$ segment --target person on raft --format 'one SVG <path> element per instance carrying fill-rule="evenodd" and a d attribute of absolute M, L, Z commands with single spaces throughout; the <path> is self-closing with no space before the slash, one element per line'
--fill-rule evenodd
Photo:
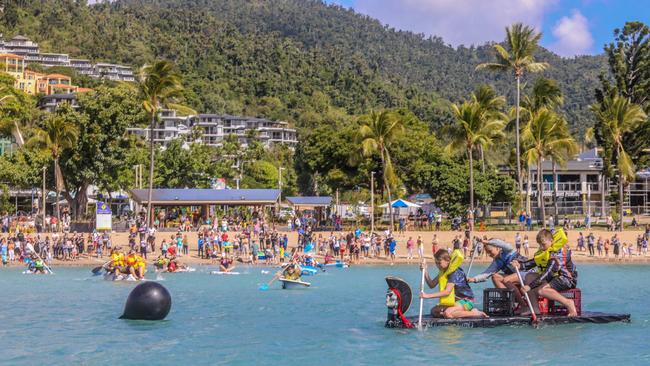
<path fill-rule="evenodd" d="M 131 249 L 125 259 L 125 261 L 127 272 L 137 279 L 143 279 L 146 271 L 146 264 L 141 256 L 136 254 L 135 250 Z"/>
<path fill-rule="evenodd" d="M 115 275 L 120 275 L 121 273 L 125 273 L 126 269 L 124 266 L 124 257 L 125 257 L 123 253 L 119 252 L 119 247 L 111 249 L 110 258 L 111 260 L 106 268 L 106 271 Z"/>
<path fill-rule="evenodd" d="M 158 272 L 166 270 L 168 266 L 169 261 L 165 256 L 161 255 L 160 254 L 154 262 L 154 266 L 156 270 Z"/>
<path fill-rule="evenodd" d="M 292 263 L 290 263 L 285 269 L 282 276 L 280 277 L 287 280 L 300 281 L 301 277 L 301 271 L 300 267 L 296 264 Z"/>
<path fill-rule="evenodd" d="M 232 259 L 229 258 L 223 253 L 222 252 L 221 257 L 219 264 L 220 270 L 222 272 L 229 272 L 233 271 L 236 267 L 232 264 L 234 263 Z"/>
<path fill-rule="evenodd" d="M 45 274 L 45 266 L 43 261 L 39 258 L 37 258 L 34 254 L 32 257 L 31 255 L 31 260 L 28 267 L 28 271 L 33 272 L 31 273 Z"/>
<path fill-rule="evenodd" d="M 485 282 L 490 276 L 495 288 L 506 288 L 514 290 L 514 294 L 519 304 L 525 304 L 522 294 L 517 288 L 520 282 L 514 266 L 511 265 L 512 261 L 517 260 L 520 264 L 529 260 L 522 255 L 511 245 L 503 240 L 493 239 L 488 241 L 477 237 L 477 241 L 482 244 L 487 255 L 493 259 L 492 263 L 481 273 L 468 279 L 469 283 Z M 523 280 L 529 272 L 520 272 Z"/>
<path fill-rule="evenodd" d="M 431 314 L 435 317 L 452 319 L 455 318 L 488 318 L 487 314 L 476 309 L 473 301 L 474 296 L 473 292 L 468 283 L 464 271 L 459 267 L 462 263 L 463 257 L 462 253 L 457 249 L 453 251 L 451 255 L 446 249 L 439 249 L 434 255 L 435 262 L 440 274 L 433 279 L 431 279 L 427 271 L 426 264 L 422 262 L 420 268 L 424 271 L 426 284 L 431 288 L 439 285 L 439 291 L 434 293 L 428 294 L 423 291 L 420 292 L 420 297 L 425 299 L 440 298 L 439 304 L 431 309 Z"/>
<path fill-rule="evenodd" d="M 521 290 L 528 293 L 535 313 L 539 315 L 538 299 L 540 295 L 550 300 L 558 301 L 568 309 L 568 317 L 574 317 L 578 315 L 574 302 L 563 296 L 560 292 L 576 288 L 578 272 L 571 258 L 571 252 L 565 246 L 569 240 L 561 227 L 553 233 L 546 229 L 541 229 L 535 238 L 540 246 L 533 259 L 520 263 L 516 260 L 511 261 L 513 266 L 518 266 L 525 271 L 537 267 L 540 273 L 530 273 L 526 276 L 525 285 Z"/>

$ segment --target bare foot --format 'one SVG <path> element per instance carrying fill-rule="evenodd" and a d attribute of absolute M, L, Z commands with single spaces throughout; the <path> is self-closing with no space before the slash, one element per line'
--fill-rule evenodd
<path fill-rule="evenodd" d="M 576 311 L 570 311 L 567 316 L 570 317 L 577 317 L 578 315 Z"/>

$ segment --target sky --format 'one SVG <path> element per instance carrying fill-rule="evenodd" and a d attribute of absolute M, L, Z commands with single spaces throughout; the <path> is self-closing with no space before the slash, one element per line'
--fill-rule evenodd
<path fill-rule="evenodd" d="M 603 52 L 603 45 L 613 41 L 613 29 L 622 28 L 626 21 L 638 20 L 650 25 L 650 0 L 324 0 L 327 2 L 353 8 L 357 12 L 368 15 L 394 28 L 441 37 L 445 42 L 453 46 L 482 44 L 491 41 L 502 41 L 505 36 L 505 27 L 518 21 L 533 26 L 543 33 L 541 45 L 564 57 L 599 54 Z"/>

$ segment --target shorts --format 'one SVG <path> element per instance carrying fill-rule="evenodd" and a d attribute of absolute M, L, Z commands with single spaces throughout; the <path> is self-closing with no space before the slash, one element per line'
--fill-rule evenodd
<path fill-rule="evenodd" d="M 555 290 L 559 292 L 568 290 L 574 288 L 575 288 L 576 284 L 574 280 L 563 276 L 559 276 L 552 279 L 548 282 L 551 287 Z"/>
<path fill-rule="evenodd" d="M 471 300 L 467 299 L 463 299 L 456 301 L 456 304 L 459 305 L 463 307 L 465 311 L 470 311 L 474 309 L 475 308 L 475 304 Z"/>

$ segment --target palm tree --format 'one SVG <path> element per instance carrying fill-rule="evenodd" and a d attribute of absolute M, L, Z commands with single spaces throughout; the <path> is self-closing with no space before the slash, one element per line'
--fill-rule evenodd
<path fill-rule="evenodd" d="M 522 103 L 522 109 L 524 113 L 524 119 L 528 120 L 529 114 L 537 112 L 542 108 L 553 110 L 557 107 L 561 107 L 564 103 L 564 99 L 560 88 L 555 80 L 542 77 L 537 79 L 533 85 L 530 96 L 524 96 Z M 559 151 L 552 159 L 553 181 L 553 192 L 554 220 L 556 224 L 558 221 L 558 186 L 557 163 L 564 167 L 570 156 L 566 155 L 570 153 L 572 154 L 578 151 Z"/>
<path fill-rule="evenodd" d="M 138 84 L 144 109 L 149 115 L 151 119 L 149 136 L 150 142 L 150 159 L 149 176 L 148 195 L 146 219 L 147 225 L 151 226 L 151 206 L 153 185 L 154 165 L 154 127 L 161 107 L 169 105 L 173 98 L 179 95 L 182 89 L 180 74 L 176 71 L 173 64 L 168 61 L 162 60 L 150 65 L 145 65 L 140 69 Z"/>
<path fill-rule="evenodd" d="M 476 101 L 476 94 L 475 100 L 470 102 L 464 102 L 462 105 L 452 104 L 452 111 L 457 123 L 449 130 L 452 141 L 447 147 L 449 150 L 462 148 L 466 151 L 469 161 L 470 191 L 470 210 L 474 212 L 474 186 L 473 163 L 473 152 L 476 147 L 490 145 L 494 139 L 502 135 L 505 122 L 501 115 L 493 110 L 484 108 L 482 104 Z"/>
<path fill-rule="evenodd" d="M 382 176 L 385 190 L 387 191 L 391 233 L 394 229 L 394 220 L 392 206 L 391 186 L 395 183 L 396 178 L 393 166 L 389 147 L 399 135 L 403 133 L 405 128 L 405 121 L 403 117 L 394 112 L 385 110 L 381 112 L 371 112 L 370 114 L 363 116 L 359 119 L 360 126 L 357 135 L 357 139 L 361 147 L 361 152 L 364 157 L 369 157 L 378 152 L 380 156 L 383 172 Z"/>
<path fill-rule="evenodd" d="M 60 223 L 60 211 L 59 196 L 64 184 L 63 176 L 60 169 L 59 160 L 62 153 L 66 150 L 74 147 L 77 141 L 79 132 L 77 126 L 72 122 L 66 119 L 59 113 L 48 114 L 41 129 L 37 129 L 34 136 L 28 141 L 27 146 L 33 146 L 48 152 L 51 156 L 54 163 L 56 198 L 56 213 Z"/>
<path fill-rule="evenodd" d="M 623 186 L 628 182 L 634 179 L 635 173 L 635 167 L 631 158 L 626 151 L 623 141 L 624 135 L 634 131 L 635 128 L 646 120 L 647 116 L 640 106 L 631 102 L 630 100 L 619 95 L 612 97 L 608 96 L 604 98 L 601 104 L 595 104 L 590 107 L 599 123 L 596 126 L 601 129 L 601 134 L 610 141 L 613 147 L 613 161 L 617 161 L 618 177 L 619 199 L 619 216 L 620 220 L 619 231 L 623 231 L 623 213 L 624 193 Z"/>
<path fill-rule="evenodd" d="M 522 133 L 522 140 L 531 147 L 524 154 L 529 165 L 537 163 L 537 176 L 538 180 L 537 184 L 538 200 L 541 211 L 541 217 L 544 227 L 546 227 L 545 207 L 543 196 L 543 179 L 542 162 L 546 157 L 560 159 L 577 151 L 577 146 L 568 129 L 566 121 L 554 112 L 542 106 L 538 111 L 530 114 L 530 118 Z"/>
<path fill-rule="evenodd" d="M 482 110 L 500 119 L 505 119 L 505 116 L 501 112 L 506 103 L 506 100 L 504 96 L 498 96 L 492 87 L 488 85 L 480 85 L 472 94 L 472 101 L 479 104 Z M 487 147 L 493 143 L 495 139 L 486 139 L 479 142 L 477 147 L 480 155 L 482 173 L 485 173 L 485 159 L 484 152 Z"/>
<path fill-rule="evenodd" d="M 549 67 L 548 63 L 535 61 L 534 56 L 541 38 L 542 34 L 536 31 L 532 28 L 521 23 L 516 23 L 509 27 L 506 27 L 506 42 L 507 49 L 498 43 L 493 46 L 496 53 L 497 61 L 490 63 L 484 63 L 477 66 L 475 70 L 480 70 L 484 69 L 502 72 L 513 72 L 516 80 L 516 154 L 518 185 L 520 195 L 523 189 L 521 169 L 520 148 L 520 85 L 524 72 L 540 72 Z"/>

